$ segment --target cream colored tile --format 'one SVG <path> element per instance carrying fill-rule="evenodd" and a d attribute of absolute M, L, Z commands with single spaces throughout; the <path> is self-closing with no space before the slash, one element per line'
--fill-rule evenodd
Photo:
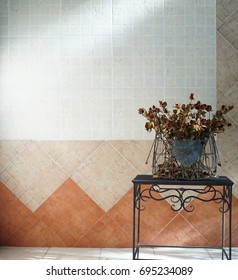
<path fill-rule="evenodd" d="M 221 134 L 217 136 L 217 145 L 220 156 L 221 162 L 221 166 L 220 170 L 224 168 L 229 162 L 235 158 L 238 154 L 237 148 L 238 144 L 238 131 L 237 126 L 233 121 L 232 123 L 232 127 L 226 130 L 225 133 Z"/>
<path fill-rule="evenodd" d="M 238 166 L 238 154 L 236 157 L 229 161 L 229 162 L 221 172 L 219 175 L 223 175 L 229 177 L 234 183 L 238 184 L 238 172 L 237 174 Z"/>
<path fill-rule="evenodd" d="M 9 141 L 9 144 L 10 142 L 12 148 L 19 153 L 20 152 L 26 148 L 26 146 L 30 144 L 31 142 L 31 140 L 12 140 L 14 141 Z"/>
<path fill-rule="evenodd" d="M 95 152 L 84 161 L 72 175 L 72 179 L 83 189 L 84 189 L 89 196 L 96 201 L 96 202 L 102 209 L 106 211 L 114 205 L 129 189 L 132 185 L 131 181 L 135 176 L 137 174 L 137 170 L 108 142 L 104 141 L 98 148 Z M 106 204 L 102 203 L 106 200 Z"/>
<path fill-rule="evenodd" d="M 90 155 L 91 155 L 101 142 L 99 141 L 43 141 L 39 142 L 42 148 L 51 158 L 55 160 L 58 165 L 70 176 L 86 158 Z"/>
<path fill-rule="evenodd" d="M 66 173 L 45 153 L 35 141 L 31 141 L 21 152 L 15 154 L 15 157 L 11 159 L 11 163 L 4 171 L 0 173 L 0 178 L 9 188 L 26 206 L 33 211 L 38 207 L 61 185 L 68 177 Z M 34 200 L 34 203 L 31 203 L 31 200 Z"/>
<path fill-rule="evenodd" d="M 148 164 L 146 164 L 146 161 L 150 150 L 152 145 L 152 141 L 110 141 L 110 142 L 118 151 L 124 157 L 134 166 L 134 168 L 138 170 L 138 173 L 143 174 L 152 174 L 152 153 L 150 156 Z"/>
<path fill-rule="evenodd" d="M 29 209 L 31 209 L 32 212 L 36 211 L 39 206 L 39 203 L 34 199 L 30 198 L 32 199 L 26 204 Z"/>
<path fill-rule="evenodd" d="M 218 100 L 218 107 L 224 104 L 234 105 L 234 107 L 228 114 L 230 117 L 234 119 L 234 115 L 237 114 L 238 110 L 237 104 L 238 88 L 238 80 L 228 91 L 223 93 L 223 94 Z M 236 123 L 238 123 L 238 119 L 235 119 Z"/>
<path fill-rule="evenodd" d="M 18 151 L 19 150 L 15 149 L 15 141 L 5 140 L 4 141 L 0 141 L 0 155 L 3 155 L 11 161 L 12 160 L 13 160 L 18 153 Z"/>
<path fill-rule="evenodd" d="M 217 3 L 217 17 L 223 22 L 225 22 L 228 17 L 236 10 L 238 9 L 238 5 L 236 0 L 218 0 Z"/>
<path fill-rule="evenodd" d="M 229 43 L 237 49 L 238 49 L 238 39 L 237 37 L 238 33 L 237 28 L 238 30 L 238 8 L 229 18 L 218 30 L 218 32 L 224 36 Z"/>
<path fill-rule="evenodd" d="M 4 155 L 2 156 L 0 156 L 0 172 L 4 170 L 10 163 L 10 161 L 8 157 Z"/>

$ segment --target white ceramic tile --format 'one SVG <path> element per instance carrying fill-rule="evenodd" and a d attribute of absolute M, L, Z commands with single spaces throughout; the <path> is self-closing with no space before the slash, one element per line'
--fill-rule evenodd
<path fill-rule="evenodd" d="M 138 106 L 153 105 L 162 96 L 168 100 L 173 98 L 179 87 L 187 97 L 191 91 L 196 92 L 202 88 L 205 93 L 204 103 L 210 98 L 215 99 L 215 71 L 207 79 L 205 74 L 200 76 L 198 71 L 190 72 L 187 68 L 199 68 L 201 73 L 206 73 L 211 64 L 215 67 L 216 53 L 215 1 L 190 1 L 186 0 L 174 1 L 140 1 L 136 0 L 119 2 L 97 0 L 99 1 L 54 1 L 49 3 L 38 1 L 7 1 L 1 2 L 0 15 L 0 45 L 3 62 L 1 66 L 9 72 L 1 77 L 0 82 L 3 86 L 3 94 L 7 97 L 9 88 L 12 92 L 12 98 L 1 113 L 1 137 L 8 139 L 78 139 L 83 140 L 108 139 L 112 140 L 123 139 L 134 139 L 141 140 L 149 137 L 144 131 L 143 126 L 139 129 L 139 118 L 137 112 Z M 115 107 L 118 89 L 129 89 L 128 96 L 132 96 L 143 88 L 146 93 L 146 99 L 139 100 L 136 95 L 126 108 L 126 113 L 119 114 Z M 195 52 L 199 46 L 201 50 L 211 46 L 208 59 L 207 54 Z M 226 16 L 226 12 L 231 10 L 234 3 L 225 11 L 219 10 L 221 21 Z M 19 98 L 21 91 L 30 93 L 24 98 Z M 177 73 L 172 73 L 175 68 L 182 68 L 178 78 Z M 73 90 L 76 94 L 76 100 L 69 94 Z M 100 99 L 95 95 L 98 91 L 102 92 Z M 65 105 L 66 99 L 71 100 L 70 106 Z M 100 117 L 104 112 L 111 112 L 105 117 Z M 109 91 L 111 95 L 109 99 L 105 100 Z M 181 102 L 178 96 L 176 102 Z M 57 89 L 58 95 L 53 94 Z"/>
<path fill-rule="evenodd" d="M 221 250 L 217 249 L 207 249 L 208 254 L 210 255 L 211 259 L 216 260 L 220 260 L 222 258 L 222 254 Z M 232 258 L 233 260 L 237 260 L 238 258 L 238 252 L 237 248 L 232 248 Z M 226 248 L 227 255 L 229 253 L 228 248 Z M 224 259 L 226 259 L 225 255 L 224 254 Z"/>
<path fill-rule="evenodd" d="M 211 258 L 210 254 L 208 253 L 206 249 L 202 249 L 198 248 L 194 249 L 180 248 L 154 248 L 154 253 L 155 251 L 156 258 L 164 260 L 171 260 L 175 259 L 184 260 L 188 259 L 190 260 L 194 259 L 195 260 L 210 260 Z"/>
<path fill-rule="evenodd" d="M 97 248 L 89 249 L 91 248 L 49 248 L 44 256 L 44 259 L 51 260 L 58 260 L 62 259 L 71 260 L 98 260 L 100 256 L 100 253 L 101 249 Z"/>
<path fill-rule="evenodd" d="M 34 259 L 57 260 L 100 260 L 132 260 L 132 248 L 60 248 L 24 247 L 0 247 L 0 260 L 27 260 Z M 179 260 L 221 260 L 221 250 L 215 249 L 200 249 L 168 248 L 140 248 L 140 259 Z M 234 247 L 236 248 L 232 248 L 232 260 L 238 260 L 238 248 Z"/>
<path fill-rule="evenodd" d="M 118 249 L 112 248 L 103 248 L 101 249 L 100 258 L 102 260 L 121 260 L 132 259 L 132 249 L 130 248 L 116 248 Z"/>
<path fill-rule="evenodd" d="M 43 259 L 44 256 L 47 250 L 47 248 L 43 248 L 25 247 L 0 247 L 0 260 L 28 260 L 39 259 Z"/>

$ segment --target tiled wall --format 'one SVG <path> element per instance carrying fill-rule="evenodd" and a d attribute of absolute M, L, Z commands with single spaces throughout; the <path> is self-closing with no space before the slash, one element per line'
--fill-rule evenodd
<path fill-rule="evenodd" d="M 215 0 L 197 1 L 185 0 L 179 1 L 161 0 L 37 0 L 1 0 L 0 5 L 0 99 L 1 103 L 0 128 L 0 139 L 18 139 L 103 140 L 148 139 L 151 135 L 145 133 L 142 118 L 136 113 L 140 106 L 150 106 L 162 99 L 172 103 L 183 101 L 189 96 L 190 92 L 196 92 L 199 98 L 212 104 L 216 103 L 215 14 Z"/>
<path fill-rule="evenodd" d="M 217 92 L 218 104 L 222 104 L 226 103 L 232 104 L 236 107 L 230 112 L 229 117 L 232 124 L 232 128 L 228 130 L 223 134 L 218 136 L 218 146 L 223 164 L 221 168 L 221 174 L 226 174 L 236 183 L 233 192 L 238 198 L 238 178 L 237 174 L 238 166 L 238 108 L 237 104 L 238 92 L 238 39 L 237 35 L 238 17 L 238 2 L 235 0 L 224 1 L 226 0 L 218 0 L 217 3 Z"/>
<path fill-rule="evenodd" d="M 118 247 L 130 247 L 132 243 L 132 179 L 139 173 L 151 173 L 151 167 L 144 164 L 151 146 L 143 128 L 144 121 L 137 117 L 137 107 L 151 105 L 152 101 L 165 98 L 174 103 L 180 98 L 185 99 L 189 91 L 195 91 L 205 100 L 215 102 L 215 37 L 214 30 L 215 18 L 214 1 L 203 0 L 125 1 L 64 1 L 10 0 L 0 2 L 0 52 L 1 56 L 0 127 L 1 133 L 0 150 L 0 245 L 35 246 Z M 188 245 L 218 245 L 221 227 L 218 205 L 213 203 L 203 204 L 193 201 L 196 211 L 191 214 L 171 211 L 169 202 L 159 203 L 150 202 L 142 216 L 144 227 L 142 237 L 145 242 Z M 228 38 L 233 38 L 228 31 L 236 32 L 238 6 L 236 0 L 217 1 L 217 65 L 218 103 L 236 103 L 238 74 L 236 45 Z M 237 107 L 228 115 L 233 125 L 225 134 L 217 137 L 222 161 L 221 173 L 230 177 L 234 182 L 233 213 L 233 245 L 238 246 L 238 230 L 237 123 Z M 111 86 L 105 87 L 104 80 L 109 64 L 105 59 L 106 48 L 111 62 Z M 112 25 L 105 22 L 94 23 L 105 13 L 106 20 L 111 15 L 107 7 L 111 7 Z M 89 50 L 85 40 L 90 38 L 96 45 Z M 83 20 L 90 21 L 90 29 L 81 27 Z M 110 36 L 100 27 L 105 24 L 110 27 Z M 90 59 L 99 66 L 92 71 Z M 86 65 L 81 62 L 86 57 L 90 63 Z M 131 30 L 130 36 L 125 36 L 124 31 Z M 90 36 L 79 32 L 92 32 Z M 149 55 L 147 47 L 154 49 Z M 31 55 L 35 58 L 34 63 L 30 61 Z M 85 81 L 90 81 L 90 89 L 88 83 L 80 84 Z M 153 83 L 153 76 L 159 85 Z M 135 59 L 140 54 L 141 60 Z M 6 14 L 10 16 L 6 22 Z M 79 47 L 80 52 L 73 47 Z M 99 51 L 96 56 L 93 51 Z M 151 68 L 155 76 L 151 75 Z"/>

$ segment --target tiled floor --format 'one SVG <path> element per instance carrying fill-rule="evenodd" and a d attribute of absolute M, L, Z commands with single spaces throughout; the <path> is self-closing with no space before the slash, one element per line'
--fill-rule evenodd
<path fill-rule="evenodd" d="M 128 260 L 132 260 L 132 249 L 128 248 L 52 248 L 20 247 L 0 247 L 0 260 L 24 260 L 37 259 L 60 260 Z M 192 249 L 170 248 L 141 248 L 140 253 L 140 258 L 150 259 L 171 260 L 187 260 L 185 259 L 194 260 L 213 260 L 211 259 L 219 260 L 221 257 L 221 251 L 216 249 Z M 238 248 L 233 248 L 232 253 L 232 259 L 238 260 Z"/>

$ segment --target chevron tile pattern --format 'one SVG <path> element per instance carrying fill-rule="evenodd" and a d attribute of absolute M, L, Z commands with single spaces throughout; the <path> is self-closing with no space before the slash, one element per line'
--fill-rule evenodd
<path fill-rule="evenodd" d="M 151 165 L 145 165 L 146 158 L 151 145 L 151 141 L 127 141 L 125 143 L 118 141 L 14 141 L 0 141 L 1 154 L 0 161 L 0 179 L 31 211 L 35 211 L 67 178 L 71 177 L 103 210 L 107 211 L 128 191 L 131 186 L 131 180 L 139 173 L 151 173 Z"/>
<path fill-rule="evenodd" d="M 3 183 L 0 183 L 0 246 L 18 246 L 53 247 L 88 247 L 94 248 L 114 247 L 123 248 L 132 246 L 132 188 L 106 213 L 74 182 L 68 178 L 35 212 L 30 211 Z M 178 213 L 171 210 L 170 205 L 165 201 L 158 203 L 151 201 L 145 204 L 146 208 L 141 214 L 141 223 L 142 227 L 141 238 L 143 242 L 153 242 L 154 244 L 175 245 L 220 245 L 221 222 L 220 215 L 217 204 L 213 203 L 203 205 L 197 200 L 192 202 L 196 211 L 191 214 L 182 211 Z M 238 201 L 235 197 L 233 205 L 233 246 L 238 246 L 238 240 L 237 236 L 238 228 Z"/>

